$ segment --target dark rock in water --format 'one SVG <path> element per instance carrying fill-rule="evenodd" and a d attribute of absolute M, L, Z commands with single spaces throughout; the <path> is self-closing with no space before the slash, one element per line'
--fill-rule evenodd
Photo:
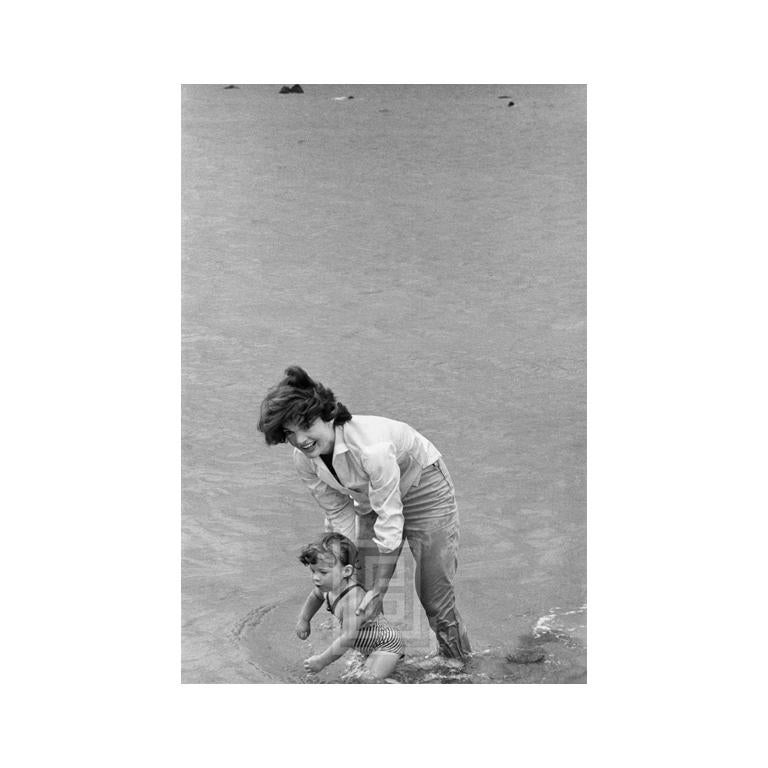
<path fill-rule="evenodd" d="M 223 88 L 225 89 L 238 89 L 239 87 L 240 86 L 232 85 L 228 85 Z"/>
<path fill-rule="evenodd" d="M 510 97 L 506 95 L 501 95 L 496 98 L 500 99 L 509 99 Z"/>
<path fill-rule="evenodd" d="M 513 101 L 509 101 L 508 106 L 509 107 L 514 106 L 515 104 L 515 102 Z"/>
<path fill-rule="evenodd" d="M 301 86 L 297 84 L 295 84 L 290 90 L 291 93 L 296 93 L 303 94 L 304 92 Z"/>
<path fill-rule="evenodd" d="M 543 661 L 547 654 L 539 648 L 519 648 L 512 651 L 506 655 L 506 660 L 511 663 L 524 664 L 537 663 Z"/>
<path fill-rule="evenodd" d="M 291 89 L 287 86 L 282 86 L 279 92 L 281 94 L 287 94 L 291 93 Z"/>

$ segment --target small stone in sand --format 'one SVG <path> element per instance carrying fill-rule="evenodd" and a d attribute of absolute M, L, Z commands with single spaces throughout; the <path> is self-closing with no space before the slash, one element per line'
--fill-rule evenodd
<path fill-rule="evenodd" d="M 521 648 L 512 651 L 506 655 L 506 659 L 508 662 L 520 664 L 538 663 L 544 660 L 546 655 L 544 651 L 538 648 Z"/>

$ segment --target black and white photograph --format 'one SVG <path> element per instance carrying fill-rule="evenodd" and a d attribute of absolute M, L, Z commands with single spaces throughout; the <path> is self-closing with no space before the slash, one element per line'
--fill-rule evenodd
<path fill-rule="evenodd" d="M 587 87 L 579 84 L 375 85 L 226 84 L 182 85 L 182 683 L 585 683 L 587 679 L 586 423 Z"/>
<path fill-rule="evenodd" d="M 4 58 L 3 395 L 3 766 L 295 766 L 330 760 L 378 766 L 530 765 L 763 766 L 764 525 L 768 371 L 765 361 L 765 179 L 768 174 L 764 25 L 755 4 L 708 5 L 679 3 L 389 4 L 97 3 L 10 5 L 5 14 Z"/>

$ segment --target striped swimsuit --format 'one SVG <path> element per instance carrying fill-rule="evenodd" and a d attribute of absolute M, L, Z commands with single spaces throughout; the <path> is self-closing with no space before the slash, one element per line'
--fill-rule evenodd
<path fill-rule="evenodd" d="M 359 629 L 353 648 L 370 655 L 373 651 L 384 651 L 397 654 L 402 657 L 404 653 L 404 643 L 400 631 L 391 625 L 382 614 L 378 614 Z M 362 585 L 355 583 L 343 590 L 331 605 L 329 594 L 326 593 L 326 609 L 333 614 L 337 604 L 348 592 L 355 588 L 365 589 Z"/>

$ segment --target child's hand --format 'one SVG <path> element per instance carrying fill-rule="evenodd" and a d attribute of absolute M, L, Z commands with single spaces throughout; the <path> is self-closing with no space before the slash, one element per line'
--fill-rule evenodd
<path fill-rule="evenodd" d="M 296 633 L 299 638 L 303 640 L 307 638 L 311 634 L 310 624 L 308 621 L 300 619 L 297 624 L 296 629 Z"/>
<path fill-rule="evenodd" d="M 311 672 L 315 673 L 321 671 L 325 666 L 320 659 L 319 654 L 314 656 L 310 657 L 304 661 L 304 667 L 307 672 Z"/>

